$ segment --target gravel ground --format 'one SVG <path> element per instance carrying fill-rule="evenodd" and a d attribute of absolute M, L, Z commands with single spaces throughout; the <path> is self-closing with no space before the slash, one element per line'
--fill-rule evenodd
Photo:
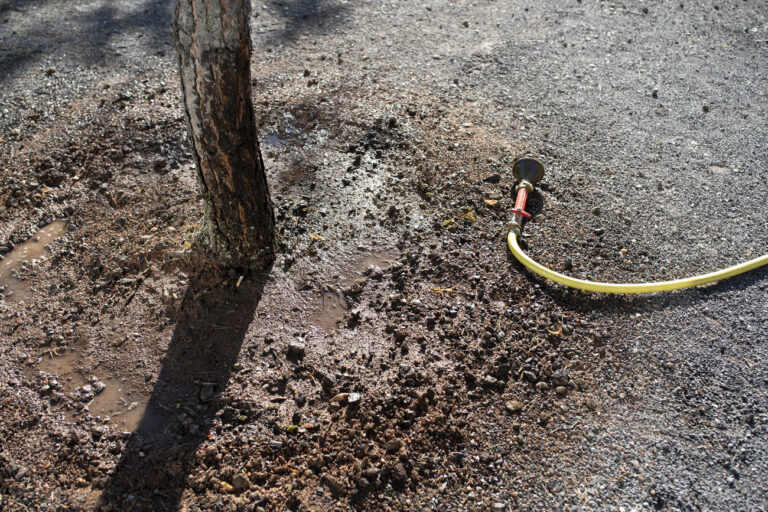
<path fill-rule="evenodd" d="M 269 276 L 248 276 L 245 288 L 232 287 L 239 275 L 193 268 L 179 255 L 199 216 L 170 39 L 170 3 L 154 1 L 1 1 L 0 6 L 0 245 L 4 254 L 55 218 L 69 218 L 68 234 L 51 244 L 51 258 L 21 272 L 37 289 L 32 301 L 0 300 L 0 413 L 0 504 L 4 509 L 371 510 L 766 510 L 768 271 L 764 269 L 706 288 L 645 297 L 603 297 L 570 292 L 529 275 L 506 254 L 503 225 L 512 202 L 511 161 L 524 154 L 540 157 L 549 167 L 524 234 L 535 259 L 579 277 L 632 281 L 681 277 L 730 265 L 767 252 L 768 228 L 765 210 L 768 129 L 768 5 L 764 2 L 443 2 L 303 1 L 254 3 L 254 99 L 281 232 L 281 253 Z M 131 428 L 83 411 L 81 380 L 90 374 L 123 385 L 149 407 Z M 81 355 L 68 371 L 45 366 L 38 358 L 60 350 Z M 365 407 L 355 408 L 350 396 L 358 392 Z"/>

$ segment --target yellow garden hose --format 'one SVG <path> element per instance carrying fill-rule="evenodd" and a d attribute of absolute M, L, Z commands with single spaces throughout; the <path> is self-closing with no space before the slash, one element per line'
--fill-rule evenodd
<path fill-rule="evenodd" d="M 734 266 L 714 272 L 677 280 L 633 284 L 613 283 L 603 283 L 573 278 L 549 269 L 530 258 L 519 246 L 518 237 L 522 231 L 522 220 L 531 216 L 524 210 L 528 195 L 544 175 L 544 165 L 534 158 L 523 158 L 516 161 L 513 168 L 513 174 L 520 183 L 517 188 L 517 198 L 513 212 L 512 227 L 507 237 L 508 247 L 517 260 L 533 272 L 548 279 L 571 288 L 604 293 L 651 293 L 693 287 L 729 278 L 768 264 L 768 254 Z"/>
<path fill-rule="evenodd" d="M 658 292 L 697 286 L 729 278 L 746 272 L 764 265 L 768 264 L 768 254 L 734 266 L 714 272 L 677 280 L 630 284 L 597 282 L 573 278 L 551 270 L 531 259 L 519 246 L 516 233 L 513 229 L 508 235 L 507 241 L 510 250 L 517 260 L 533 272 L 550 280 L 569 287 L 593 292 L 614 293 L 647 293 Z"/>

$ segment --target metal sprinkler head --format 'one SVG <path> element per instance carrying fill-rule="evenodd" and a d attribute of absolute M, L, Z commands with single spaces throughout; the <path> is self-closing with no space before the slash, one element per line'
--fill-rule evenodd
<path fill-rule="evenodd" d="M 514 208 L 511 210 L 512 216 L 510 224 L 510 229 L 519 235 L 522 233 L 523 219 L 531 217 L 531 214 L 525 211 L 526 204 L 529 193 L 533 192 L 534 188 L 541 180 L 545 173 L 545 167 L 543 163 L 537 159 L 525 157 L 515 161 L 512 171 L 515 178 L 519 183 L 516 188 L 517 194 Z"/>
<path fill-rule="evenodd" d="M 524 181 L 529 183 L 534 186 L 538 184 L 544 176 L 545 172 L 545 167 L 543 163 L 537 159 L 528 157 L 524 157 L 515 161 L 512 171 L 514 176 L 517 181 Z"/>

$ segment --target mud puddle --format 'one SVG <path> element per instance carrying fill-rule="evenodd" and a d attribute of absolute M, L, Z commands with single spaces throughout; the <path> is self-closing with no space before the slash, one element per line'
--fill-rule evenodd
<path fill-rule="evenodd" d="M 370 267 L 376 267 L 382 270 L 390 266 L 396 260 L 397 252 L 391 249 L 373 252 L 358 260 L 354 261 L 343 269 L 341 274 L 335 277 L 335 281 L 321 296 L 321 308 L 312 317 L 313 323 L 327 331 L 334 331 L 348 310 L 353 309 L 357 303 L 356 297 L 362 290 L 358 285 L 358 281 L 362 278 L 365 271 Z"/>
<path fill-rule="evenodd" d="M 296 137 L 293 135 L 285 133 L 275 133 L 263 137 L 262 142 L 263 145 L 269 148 L 274 149 L 280 148 L 295 141 Z"/>
<path fill-rule="evenodd" d="M 58 220 L 40 229 L 27 241 L 13 249 L 0 263 L 0 295 L 7 300 L 20 300 L 32 297 L 31 281 L 22 280 L 17 278 L 17 273 L 21 270 L 30 266 L 34 267 L 48 256 L 47 244 L 63 235 L 66 230 L 67 224 L 66 220 Z"/>
<path fill-rule="evenodd" d="M 93 373 L 84 371 L 87 361 L 77 349 L 57 353 L 45 352 L 36 368 L 56 376 L 60 384 L 59 390 L 85 406 L 82 410 L 76 411 L 61 408 L 68 420 L 73 421 L 85 411 L 96 417 L 109 418 L 110 422 L 124 430 L 135 430 L 146 413 L 149 397 L 131 388 L 124 380 L 112 375 L 103 376 L 98 367 Z"/>

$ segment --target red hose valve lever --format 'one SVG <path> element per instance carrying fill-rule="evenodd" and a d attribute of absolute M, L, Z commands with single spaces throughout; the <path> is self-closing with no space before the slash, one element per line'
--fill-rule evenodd
<path fill-rule="evenodd" d="M 529 192 L 528 188 L 521 181 L 521 186 L 518 186 L 518 192 L 514 208 L 510 211 L 514 214 L 520 215 L 526 218 L 530 218 L 531 214 L 525 211 L 525 208 Z"/>

